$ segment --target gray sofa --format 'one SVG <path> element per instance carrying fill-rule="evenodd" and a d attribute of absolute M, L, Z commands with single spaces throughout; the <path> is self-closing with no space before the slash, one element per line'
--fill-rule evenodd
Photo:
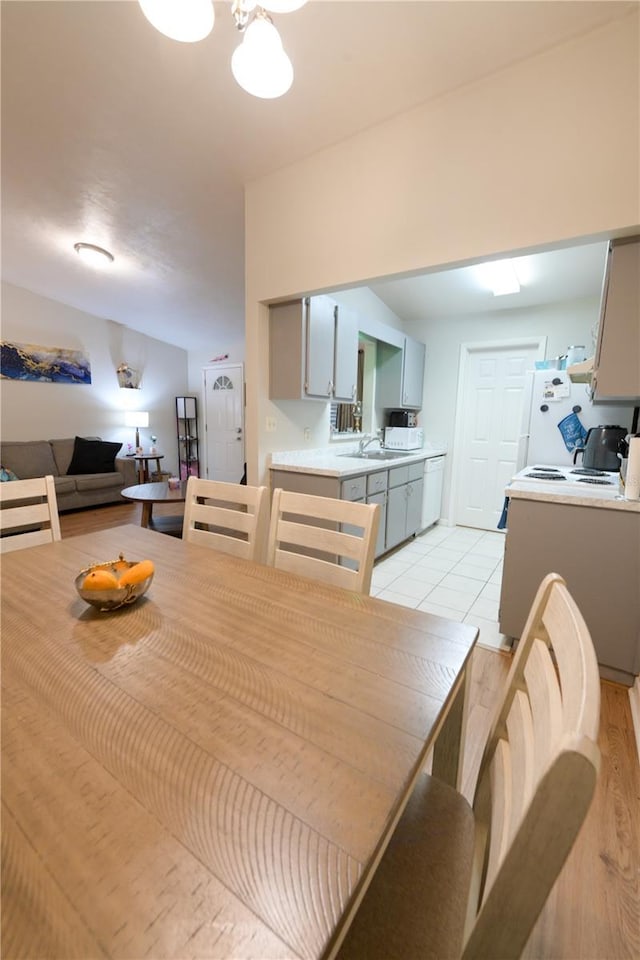
<path fill-rule="evenodd" d="M 20 479 L 24 479 L 52 475 L 54 479 L 58 508 L 59 512 L 108 503 L 125 502 L 120 495 L 121 490 L 138 482 L 134 458 L 116 457 L 114 461 L 115 472 L 67 475 L 74 451 L 75 437 L 45 441 L 5 441 L 0 444 L 0 464 L 11 471 Z M 85 439 L 100 440 L 94 437 Z"/>

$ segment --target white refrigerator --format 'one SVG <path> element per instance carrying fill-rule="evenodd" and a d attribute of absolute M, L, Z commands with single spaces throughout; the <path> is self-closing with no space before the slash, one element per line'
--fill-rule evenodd
<path fill-rule="evenodd" d="M 529 466 L 538 465 L 565 466 L 573 463 L 573 452 L 568 449 L 558 424 L 574 412 L 585 430 L 600 425 L 618 425 L 630 430 L 634 407 L 605 403 L 592 403 L 589 394 L 589 384 L 572 383 L 565 370 L 537 370 L 529 374 L 523 397 L 523 414 L 518 446 L 517 471 Z"/>

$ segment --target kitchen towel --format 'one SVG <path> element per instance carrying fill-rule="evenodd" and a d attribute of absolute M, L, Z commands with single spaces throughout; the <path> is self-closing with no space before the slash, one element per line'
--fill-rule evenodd
<path fill-rule="evenodd" d="M 571 453 L 577 448 L 583 446 L 586 439 L 587 433 L 580 420 L 575 412 L 571 412 L 560 421 L 557 426 L 560 431 L 567 450 Z"/>
<path fill-rule="evenodd" d="M 640 436 L 630 437 L 628 459 L 624 491 L 624 497 L 628 500 L 640 500 Z"/>

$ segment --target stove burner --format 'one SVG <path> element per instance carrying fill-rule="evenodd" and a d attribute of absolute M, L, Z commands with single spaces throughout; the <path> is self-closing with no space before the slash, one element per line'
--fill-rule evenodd
<path fill-rule="evenodd" d="M 613 485 L 611 480 L 604 479 L 600 479 L 596 477 L 581 477 L 575 482 L 583 483 L 587 483 L 597 485 Z"/>
<path fill-rule="evenodd" d="M 606 477 L 606 472 L 592 468 L 578 468 L 570 471 L 571 474 L 576 474 L 587 477 Z"/>
<path fill-rule="evenodd" d="M 553 472 L 541 472 L 536 470 L 526 475 L 524 479 L 528 478 L 555 481 L 566 481 L 567 478 L 561 473 Z"/>
<path fill-rule="evenodd" d="M 541 466 L 534 466 L 532 469 L 537 472 L 544 473 L 561 474 L 561 472 L 558 468 Z"/>

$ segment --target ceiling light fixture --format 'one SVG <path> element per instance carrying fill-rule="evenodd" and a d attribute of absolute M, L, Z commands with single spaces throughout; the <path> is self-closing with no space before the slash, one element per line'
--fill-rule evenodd
<path fill-rule="evenodd" d="M 494 296 L 499 296 L 516 293 L 520 293 L 520 283 L 512 260 L 507 259 L 498 261 L 486 262 L 478 265 L 478 269 L 483 282 L 488 288 L 492 290 Z"/>
<path fill-rule="evenodd" d="M 74 243 L 74 249 L 83 261 L 92 266 L 102 268 L 113 262 L 114 258 L 113 254 L 101 247 L 90 243 L 80 242 Z"/>
<path fill-rule="evenodd" d="M 300 9 L 308 0 L 264 0 L 259 5 L 258 0 L 232 0 L 231 11 L 236 28 L 244 34 L 243 41 L 234 52 L 232 58 L 232 72 L 239 85 L 249 93 L 260 98 L 271 99 L 281 96 L 290 88 L 293 80 L 293 66 L 283 47 L 279 34 L 267 12 L 285 13 Z M 213 27 L 214 13 L 212 0 L 181 0 L 180 4 L 172 0 L 138 0 L 143 13 L 152 25 L 168 37 L 185 42 L 195 42 L 207 36 Z"/>

